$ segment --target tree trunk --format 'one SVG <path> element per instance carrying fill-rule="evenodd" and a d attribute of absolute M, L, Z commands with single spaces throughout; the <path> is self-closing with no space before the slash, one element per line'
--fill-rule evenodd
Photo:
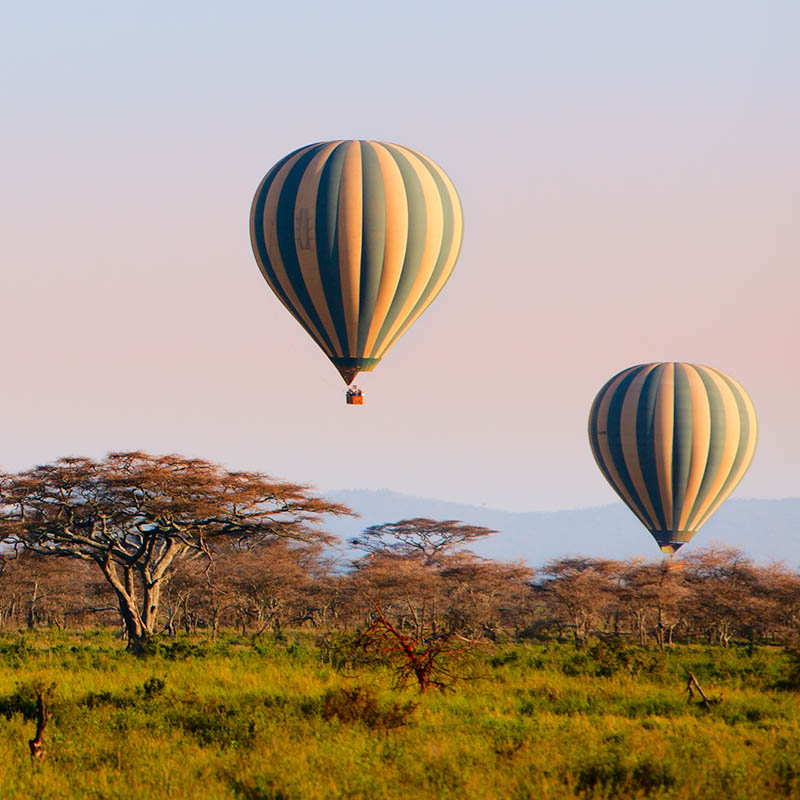
<path fill-rule="evenodd" d="M 663 623 L 663 610 L 659 606 L 658 613 L 658 620 L 656 630 L 656 636 L 659 649 L 663 651 L 665 646 L 665 627 Z"/>
<path fill-rule="evenodd" d="M 183 607 L 182 611 L 183 617 L 183 624 L 185 632 L 188 635 L 193 632 L 191 622 L 189 607 L 188 593 L 184 596 L 182 605 Z"/>
<path fill-rule="evenodd" d="M 125 628 L 125 632 L 127 639 L 127 645 L 126 649 L 138 656 L 143 653 L 143 646 L 147 639 L 147 632 L 144 630 L 138 610 L 135 606 L 131 606 L 130 602 L 130 598 L 118 592 L 117 594 L 120 612 Z"/>
<path fill-rule="evenodd" d="M 27 626 L 28 630 L 35 630 L 35 613 L 36 603 L 38 599 L 38 591 L 39 585 L 38 581 L 35 581 L 31 598 L 29 604 L 27 618 Z"/>

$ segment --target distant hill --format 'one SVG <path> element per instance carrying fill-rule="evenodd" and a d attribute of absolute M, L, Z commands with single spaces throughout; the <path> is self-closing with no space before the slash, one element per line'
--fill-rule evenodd
<path fill-rule="evenodd" d="M 607 558 L 658 558 L 659 552 L 654 541 L 630 511 L 621 503 L 591 508 L 548 512 L 513 512 L 406 495 L 388 490 L 343 490 L 324 494 L 327 498 L 347 504 L 362 516 L 357 519 L 333 519 L 327 528 L 344 539 L 357 535 L 366 526 L 418 516 L 440 519 L 452 519 L 496 529 L 501 532 L 477 544 L 473 549 L 480 555 L 503 560 L 521 559 L 534 566 L 567 554 L 578 554 Z M 800 497 L 769 500 L 753 499 L 731 500 L 725 503 L 687 546 L 706 546 L 716 541 L 739 548 L 759 563 L 782 561 L 794 569 L 800 569 Z"/>

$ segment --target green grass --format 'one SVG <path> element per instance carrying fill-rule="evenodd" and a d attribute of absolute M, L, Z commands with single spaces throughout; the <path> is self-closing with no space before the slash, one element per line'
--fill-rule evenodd
<path fill-rule="evenodd" d="M 361 666 L 342 673 L 326 662 L 307 633 L 252 641 L 232 635 L 213 645 L 182 640 L 155 645 L 150 656 L 136 660 L 106 632 L 0 636 L 0 798 L 227 798 L 301 800 L 317 798 L 707 798 L 800 797 L 800 707 L 797 693 L 789 689 L 793 660 L 779 649 L 679 647 L 666 654 L 600 642 L 577 652 L 571 645 L 535 644 L 495 646 L 475 655 L 467 678 L 447 692 L 394 691 L 389 670 Z M 32 766 L 26 742 L 33 734 L 33 682 L 57 682 L 53 719 L 46 732 L 47 758 Z M 698 703 L 688 704 L 684 690 L 691 670 L 711 697 L 723 699 L 706 710 Z"/>

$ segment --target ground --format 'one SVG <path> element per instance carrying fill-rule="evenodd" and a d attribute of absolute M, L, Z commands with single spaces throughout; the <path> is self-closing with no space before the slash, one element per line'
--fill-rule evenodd
<path fill-rule="evenodd" d="M 228 798 L 300 800 L 319 798 L 680 798 L 766 798 L 800 796 L 800 710 L 795 659 L 780 648 L 679 646 L 666 654 L 617 642 L 595 642 L 578 651 L 570 642 L 500 643 L 472 653 L 452 690 L 421 695 L 412 686 L 396 690 L 388 667 L 345 664 L 319 637 L 306 632 L 254 639 L 229 635 L 212 644 L 199 639 L 160 642 L 143 658 L 132 657 L 108 631 L 0 635 L 0 798 Z M 32 765 L 27 743 L 35 731 L 34 685 L 56 683 L 52 720 L 45 731 L 46 758 Z M 691 671 L 714 703 L 707 707 L 684 692 Z"/>

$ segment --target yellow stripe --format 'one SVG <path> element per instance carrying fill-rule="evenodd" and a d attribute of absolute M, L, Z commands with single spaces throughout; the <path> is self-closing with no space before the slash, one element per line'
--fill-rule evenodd
<path fill-rule="evenodd" d="M 382 176 L 386 206 L 385 245 L 381 277 L 375 306 L 363 354 L 367 358 L 377 357 L 373 352 L 373 347 L 390 308 L 401 276 L 408 240 L 408 207 L 407 198 L 400 170 L 390 153 L 379 143 L 369 143 L 373 149 L 378 160 Z"/>
<path fill-rule="evenodd" d="M 698 515 L 696 523 L 696 530 L 701 527 L 738 485 L 751 462 L 754 454 L 757 441 L 757 420 L 755 410 L 751 400 L 740 384 L 729 376 L 725 375 L 728 379 L 738 390 L 745 406 L 749 424 L 748 438 L 742 460 L 726 492 L 718 496 L 702 516 Z M 711 368 L 705 368 L 710 372 L 720 375 L 725 374 Z M 740 417 L 737 413 L 737 420 L 739 424 L 739 431 L 741 432 Z"/>
<path fill-rule="evenodd" d="M 330 142 L 317 153 L 307 167 L 299 184 L 295 202 L 294 218 L 295 244 L 300 269 L 307 291 L 327 333 L 334 347 L 336 356 L 340 357 L 344 355 L 328 305 L 320 274 L 320 267 L 318 261 L 315 234 L 317 197 L 319 185 L 326 161 L 339 142 Z"/>
<path fill-rule="evenodd" d="M 723 451 L 716 475 L 705 500 L 701 506 L 688 522 L 686 530 L 696 530 L 698 522 L 715 501 L 725 499 L 717 497 L 730 473 L 738 449 L 741 427 L 740 419 L 735 398 L 731 390 L 722 378 L 709 369 L 704 369 L 705 373 L 712 379 L 719 390 L 723 401 L 725 420 L 724 445 Z"/>
<path fill-rule="evenodd" d="M 707 391 L 701 377 L 691 364 L 681 364 L 689 385 L 691 406 L 692 435 L 690 467 L 686 489 L 678 523 L 677 530 L 689 530 L 688 519 L 697 497 L 707 467 L 711 434 L 711 414 Z"/>
<path fill-rule="evenodd" d="M 420 181 L 426 210 L 426 237 L 417 274 L 408 296 L 395 321 L 383 339 L 376 347 L 376 357 L 382 357 L 395 336 L 402 327 L 408 327 L 411 321 L 407 319 L 425 291 L 438 260 L 442 245 L 444 220 L 442 204 L 435 181 L 419 158 L 411 151 L 404 148 L 398 148 L 404 153 Z"/>
<path fill-rule="evenodd" d="M 277 236 L 276 213 L 281 190 L 291 169 L 304 154 L 315 145 L 311 145 L 299 151 L 282 166 L 269 189 L 265 202 L 262 220 L 260 222 L 264 227 L 265 245 L 270 262 L 280 286 L 290 302 L 284 304 L 293 315 L 304 322 L 314 339 L 329 357 L 333 356 L 323 337 L 306 312 L 293 289 L 280 255 Z M 259 264 L 263 275 L 271 285 L 263 267 Z"/>
<path fill-rule="evenodd" d="M 674 364 L 670 362 L 663 365 L 656 396 L 654 427 L 654 453 L 661 500 L 667 530 L 673 530 L 673 448 L 674 426 Z"/>
<path fill-rule="evenodd" d="M 595 458 L 608 472 L 612 479 L 612 487 L 647 528 L 651 527 L 643 512 L 627 491 L 615 467 L 608 441 L 608 436 L 598 436 L 595 430 L 595 436 L 590 438 L 590 443 L 596 437 L 600 453 L 593 452 Z M 599 430 L 608 430 L 608 414 L 611 398 L 619 385 L 631 371 L 638 367 L 631 367 L 620 374 L 616 379 L 605 391 L 601 399 L 596 418 L 596 424 Z"/>
<path fill-rule="evenodd" d="M 459 198 L 455 188 L 449 177 L 439 165 L 416 150 L 410 150 L 426 162 L 440 177 L 447 191 L 453 213 L 453 234 L 449 252 L 447 256 L 448 267 L 444 269 L 434 290 L 433 297 L 437 294 L 449 277 L 459 255 L 463 237 L 463 212 Z"/>
<path fill-rule="evenodd" d="M 436 283 L 429 294 L 427 302 L 422 306 L 405 322 L 392 339 L 388 339 L 383 349 L 383 356 L 428 307 L 441 290 L 451 275 L 455 267 L 461 247 L 463 234 L 463 218 L 461 206 L 456 190 L 449 178 L 436 163 L 426 158 L 427 163 L 438 172 L 446 187 L 453 211 L 453 236 L 443 269 Z M 424 158 L 418 151 L 411 151 Z"/>
<path fill-rule="evenodd" d="M 740 384 L 731 377 L 726 375 L 738 390 L 746 408 L 749 425 L 748 426 L 748 439 L 741 463 L 737 471 L 735 479 L 732 488 L 739 482 L 748 468 L 754 455 L 758 437 L 758 422 L 754 406 L 749 396 Z"/>
<path fill-rule="evenodd" d="M 340 185 L 339 204 L 337 227 L 339 251 L 339 263 L 343 308 L 348 340 L 348 357 L 358 357 L 357 344 L 360 295 L 360 281 L 362 246 L 363 204 L 362 166 L 360 141 L 352 141 L 347 146 Z"/>
<path fill-rule="evenodd" d="M 649 527 L 655 530 L 659 528 L 658 518 L 649 495 L 643 474 L 639 458 L 637 444 L 637 416 L 643 384 L 657 364 L 650 364 L 637 375 L 629 386 L 623 402 L 620 422 L 623 456 L 629 474 L 639 496 L 643 502 L 647 513 L 652 521 Z"/>

